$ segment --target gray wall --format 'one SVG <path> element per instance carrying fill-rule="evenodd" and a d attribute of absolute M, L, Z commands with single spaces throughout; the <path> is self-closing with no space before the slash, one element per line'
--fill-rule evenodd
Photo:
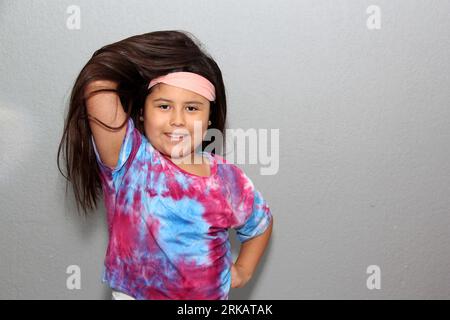
<path fill-rule="evenodd" d="M 230 128 L 280 129 L 280 166 L 277 175 L 260 175 L 260 164 L 241 165 L 268 201 L 276 220 L 271 242 L 252 281 L 244 289 L 232 289 L 230 299 L 387 299 L 450 298 L 450 153 L 450 42 L 449 1 L 222 1 L 23 1 L 1 0 L 0 8 L 0 299 L 110 299 L 110 290 L 100 282 L 107 237 L 103 203 L 94 217 L 84 220 L 77 217 L 72 190 L 65 196 L 65 183 L 56 166 L 56 156 L 71 86 L 82 67 L 96 49 L 129 36 L 157 30 L 178 29 L 190 31 L 199 38 L 222 68 L 228 96 Z M 66 8 L 78 4 L 81 10 L 81 30 L 68 30 Z M 81 266 L 81 290 L 67 290 L 68 265 Z M 366 268 L 375 264 L 381 269 L 381 289 L 368 290 Z M 370 16 L 365 10 L 373 4 L 381 8 L 381 29 L 369 30 L 365 22 Z M 233 256 L 237 257 L 238 247 L 232 231 Z"/>

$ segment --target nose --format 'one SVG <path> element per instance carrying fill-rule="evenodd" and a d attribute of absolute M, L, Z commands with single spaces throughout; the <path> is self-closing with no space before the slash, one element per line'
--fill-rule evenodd
<path fill-rule="evenodd" d="M 185 120 L 184 115 L 182 111 L 175 108 L 174 108 L 171 114 L 170 123 L 173 126 L 184 126 L 185 124 Z"/>

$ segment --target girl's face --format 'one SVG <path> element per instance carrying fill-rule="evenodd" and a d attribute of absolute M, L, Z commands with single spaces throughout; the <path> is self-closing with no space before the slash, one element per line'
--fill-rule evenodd
<path fill-rule="evenodd" d="M 206 134 L 210 112 L 210 102 L 204 97 L 192 91 L 162 83 L 159 83 L 152 88 L 152 92 L 146 98 L 143 117 L 144 117 L 144 128 L 146 136 L 154 147 L 159 151 L 175 160 L 186 161 L 192 160 L 196 149 L 202 142 Z M 176 134 L 182 135 L 182 137 L 176 136 L 172 136 Z"/>

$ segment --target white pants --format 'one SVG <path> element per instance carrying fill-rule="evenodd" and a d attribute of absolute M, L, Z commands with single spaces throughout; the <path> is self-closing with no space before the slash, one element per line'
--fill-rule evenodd
<path fill-rule="evenodd" d="M 118 291 L 114 291 L 113 289 L 112 294 L 112 300 L 135 300 L 134 298 L 124 293 Z"/>

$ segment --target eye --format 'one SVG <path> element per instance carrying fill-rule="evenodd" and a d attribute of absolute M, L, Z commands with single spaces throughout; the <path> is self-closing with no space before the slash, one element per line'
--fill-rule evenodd
<path fill-rule="evenodd" d="M 198 108 L 194 106 L 187 106 L 187 108 L 193 108 L 193 110 L 192 109 L 188 111 L 192 111 L 198 110 Z"/>
<path fill-rule="evenodd" d="M 159 105 L 159 108 L 164 110 L 168 110 L 166 109 L 161 107 L 168 107 L 168 105 Z"/>

